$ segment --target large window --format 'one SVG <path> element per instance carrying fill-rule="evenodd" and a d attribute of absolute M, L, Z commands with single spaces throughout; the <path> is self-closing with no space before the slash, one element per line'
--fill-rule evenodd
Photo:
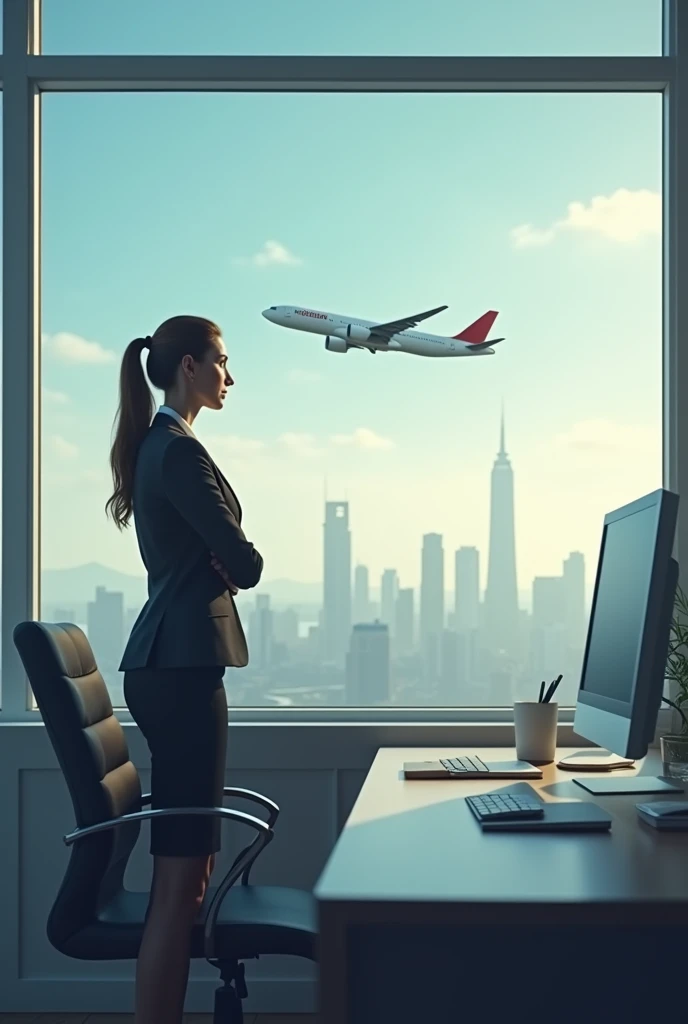
<path fill-rule="evenodd" d="M 121 354 L 127 342 L 176 312 L 202 313 L 222 324 L 236 384 L 224 413 L 202 412 L 196 430 L 241 496 L 246 532 L 266 557 L 262 584 L 237 599 L 252 653 L 249 667 L 226 673 L 229 700 L 242 706 L 507 705 L 517 696 L 532 696 L 541 678 L 564 672 L 561 701 L 573 701 L 604 512 L 662 484 L 661 97 L 648 94 L 332 95 L 330 94 L 50 94 L 43 100 L 42 617 L 77 621 L 89 634 L 116 703 L 123 703 L 117 664 L 130 626 L 145 597 L 145 581 L 133 531 L 122 537 L 103 515 L 109 485 L 107 460 Z M 449 308 L 416 329 L 450 339 L 487 310 L 500 311 L 489 337 L 506 337 L 489 358 L 426 358 L 401 352 L 326 351 L 324 338 L 270 323 L 260 311 L 282 303 L 385 322 L 447 304 Z M 45 46 L 58 37 L 57 0 L 46 0 Z M 644 19 L 656 4 L 623 4 Z"/>
<path fill-rule="evenodd" d="M 396 0 L 255 0 L 205 0 L 195 3 L 185 0 L 43 0 L 43 47 L 47 53 L 146 54 L 224 53 L 228 54 L 319 55 L 628 55 L 661 53 L 661 0 L 422 0 L 412 0 L 402 8 Z"/>

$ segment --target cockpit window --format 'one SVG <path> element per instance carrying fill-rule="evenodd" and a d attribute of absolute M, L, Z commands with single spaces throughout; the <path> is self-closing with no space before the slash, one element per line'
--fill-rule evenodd
<path fill-rule="evenodd" d="M 269 308 L 272 310 L 275 310 L 276 312 L 277 308 L 278 307 L 274 306 Z"/>

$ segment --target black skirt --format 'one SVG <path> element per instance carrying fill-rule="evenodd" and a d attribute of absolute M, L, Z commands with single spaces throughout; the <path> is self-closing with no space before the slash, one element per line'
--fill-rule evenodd
<path fill-rule="evenodd" d="M 151 790 L 152 808 L 222 806 L 228 722 L 227 702 L 223 683 L 224 667 L 178 669 L 150 668 L 126 671 L 124 677 L 124 693 L 127 706 L 148 743 L 151 756 Z M 151 821 L 150 853 L 163 856 L 204 856 L 219 852 L 221 819 L 216 816 L 165 816 Z"/>

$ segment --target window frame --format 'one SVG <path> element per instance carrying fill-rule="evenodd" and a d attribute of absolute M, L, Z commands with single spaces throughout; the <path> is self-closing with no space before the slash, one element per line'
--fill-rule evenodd
<path fill-rule="evenodd" d="M 688 404 L 679 400 L 688 390 L 688 347 L 679 345 L 680 335 L 688 335 L 688 288 L 681 292 L 679 281 L 688 277 L 688 5 L 677 0 L 663 0 L 663 56 L 613 57 L 412 57 L 42 55 L 41 50 L 41 0 L 5 0 L 3 14 L 3 52 L 0 56 L 0 85 L 3 90 L 3 252 L 13 257 L 3 259 L 2 496 L 2 638 L 0 723 L 41 723 L 11 635 L 15 624 L 40 615 L 40 337 L 41 94 L 52 92 L 186 91 L 223 92 L 553 92 L 654 92 L 663 97 L 663 483 L 671 489 L 688 496 Z M 231 708 L 232 722 L 286 724 L 449 725 L 508 727 L 514 718 L 509 708 Z M 688 499 L 680 508 L 675 554 L 687 553 L 680 582 L 688 591 Z M 574 711 L 563 709 L 561 719 L 569 732 Z M 121 721 L 131 721 L 127 709 L 116 709 Z"/>

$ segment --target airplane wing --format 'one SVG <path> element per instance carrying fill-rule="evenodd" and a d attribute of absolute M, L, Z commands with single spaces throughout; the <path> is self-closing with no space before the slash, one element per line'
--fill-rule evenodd
<path fill-rule="evenodd" d="M 405 318 L 385 323 L 375 325 L 371 330 L 371 334 L 387 341 L 396 334 L 414 327 L 421 321 L 431 317 L 448 308 L 447 304 L 431 310 Z"/>

